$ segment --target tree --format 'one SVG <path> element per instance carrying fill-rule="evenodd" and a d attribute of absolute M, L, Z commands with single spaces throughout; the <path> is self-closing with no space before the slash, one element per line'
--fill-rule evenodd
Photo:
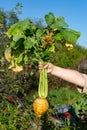
<path fill-rule="evenodd" d="M 2 54 L 3 56 L 4 50 L 4 49 L 9 41 L 9 39 L 5 33 L 11 25 L 12 25 L 18 22 L 19 20 L 16 13 L 12 10 L 8 12 L 3 10 L 4 9 L 0 9 L 0 47 L 1 45 L 0 50 L 0 54 Z"/>
<path fill-rule="evenodd" d="M 4 10 L 0 9 L 0 34 L 2 34 L 6 29 L 6 12 L 5 14 Z"/>
<path fill-rule="evenodd" d="M 7 27 L 8 28 L 12 25 L 18 22 L 19 20 L 16 13 L 12 10 L 9 12 L 8 11 L 7 22 L 8 20 Z"/>

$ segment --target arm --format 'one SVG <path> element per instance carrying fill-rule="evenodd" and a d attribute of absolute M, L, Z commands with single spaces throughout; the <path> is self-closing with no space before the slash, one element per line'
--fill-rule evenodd
<path fill-rule="evenodd" d="M 67 82 L 73 83 L 83 88 L 83 92 L 87 93 L 87 75 L 79 72 L 79 71 L 74 70 L 70 69 L 66 69 L 58 66 L 56 66 L 50 63 L 48 63 L 43 67 L 47 69 L 48 73 L 52 74 L 53 75 L 63 79 L 64 80 L 69 81 Z M 39 65 L 39 69 L 42 69 L 41 62 Z"/>
<path fill-rule="evenodd" d="M 82 74 L 79 72 L 71 69 L 67 69 L 56 66 L 53 65 L 53 70 L 52 68 L 51 74 L 63 79 L 69 82 L 79 85 L 79 86 L 84 87 L 85 85 L 85 79 L 83 75 L 84 74 Z"/>

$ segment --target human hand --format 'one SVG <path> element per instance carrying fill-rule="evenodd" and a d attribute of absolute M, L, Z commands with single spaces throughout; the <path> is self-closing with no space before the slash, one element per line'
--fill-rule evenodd
<path fill-rule="evenodd" d="M 44 67 L 40 61 L 38 65 L 38 66 L 40 72 L 43 68 L 47 69 L 47 73 L 51 73 L 53 69 L 53 64 L 51 63 L 47 63 Z"/>

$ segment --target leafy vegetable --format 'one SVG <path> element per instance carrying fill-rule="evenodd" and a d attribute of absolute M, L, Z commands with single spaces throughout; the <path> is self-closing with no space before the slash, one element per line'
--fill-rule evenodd
<path fill-rule="evenodd" d="M 68 28 L 68 24 L 64 21 L 64 17 L 62 17 L 56 18 L 52 12 L 49 13 L 45 15 L 45 19 L 47 26 L 42 28 L 36 27 L 30 19 L 28 19 L 28 18 L 13 25 L 8 29 L 7 34 L 11 41 L 8 45 L 8 49 L 9 47 L 11 51 L 11 61 L 14 61 L 14 65 L 15 64 L 22 66 L 25 64 L 29 64 L 29 63 L 31 59 L 37 61 L 41 61 L 48 62 L 50 59 L 50 54 L 55 52 L 55 44 L 60 44 L 65 45 L 66 43 L 67 42 L 71 44 L 74 44 L 80 36 L 80 32 L 78 32 L 74 30 Z M 26 57 L 28 58 L 25 58 Z M 22 60 L 19 60 L 20 59 Z"/>
<path fill-rule="evenodd" d="M 12 40 L 11 41 L 8 45 L 8 50 L 10 50 L 7 57 L 6 50 L 5 53 L 6 54 L 5 56 L 7 60 L 8 60 L 10 64 L 9 69 L 11 69 L 16 72 L 19 72 L 23 70 L 23 66 L 26 64 L 32 63 L 30 62 L 33 61 L 40 61 L 43 63 L 48 62 L 50 59 L 50 55 L 51 53 L 55 53 L 55 44 L 59 44 L 66 45 L 67 42 L 72 45 L 73 44 L 76 42 L 80 35 L 80 32 L 75 31 L 68 28 L 68 24 L 65 22 L 63 17 L 56 18 L 53 13 L 52 14 L 51 12 L 46 15 L 45 14 L 45 19 L 47 26 L 42 28 L 36 27 L 30 19 L 26 19 L 15 24 L 11 26 L 7 32 L 8 37 Z M 40 99 L 44 98 L 45 102 L 48 94 L 48 88 L 47 73 L 45 69 L 43 69 L 40 73 L 40 78 L 38 92 Z M 40 109 L 38 103 L 36 107 L 36 104 L 35 107 L 36 111 L 39 110 L 43 113 L 43 111 L 41 110 L 44 106 L 41 104 Z M 48 105 L 47 108 L 44 112 L 46 112 L 48 108 Z M 39 115 L 41 116 L 41 112 Z M 11 60 L 10 58 L 11 56 Z M 37 113 L 38 115 L 38 112 Z"/>

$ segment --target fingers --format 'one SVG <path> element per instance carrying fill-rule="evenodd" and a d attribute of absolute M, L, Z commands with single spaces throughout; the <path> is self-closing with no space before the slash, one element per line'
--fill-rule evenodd
<path fill-rule="evenodd" d="M 43 68 L 47 69 L 47 71 L 49 74 L 52 70 L 52 64 L 51 63 L 47 63 L 44 67 L 40 61 L 38 64 L 38 67 L 40 72 Z"/>
<path fill-rule="evenodd" d="M 39 62 L 38 65 L 39 71 L 43 69 L 43 66 L 41 62 Z"/>
<path fill-rule="evenodd" d="M 43 67 L 46 69 L 50 68 L 49 67 L 49 63 L 48 63 Z"/>

